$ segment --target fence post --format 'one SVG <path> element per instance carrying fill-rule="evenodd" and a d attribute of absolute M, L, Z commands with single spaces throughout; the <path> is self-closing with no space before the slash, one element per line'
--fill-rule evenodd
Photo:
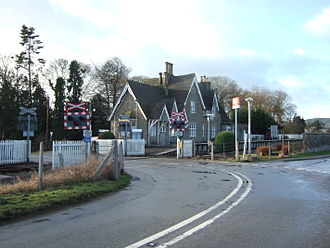
<path fill-rule="evenodd" d="M 97 141 L 93 141 L 95 142 L 95 159 L 98 160 L 99 158 L 99 143 Z"/>
<path fill-rule="evenodd" d="M 42 142 L 40 142 L 39 151 L 39 168 L 38 172 L 39 180 L 39 187 L 41 190 L 43 183 L 43 159 L 44 143 Z"/>
<path fill-rule="evenodd" d="M 211 143 L 211 159 L 213 162 L 214 158 L 214 145 L 212 141 Z"/>
<path fill-rule="evenodd" d="M 224 160 L 226 158 L 225 149 L 225 143 L 223 143 L 223 152 Z"/>
<path fill-rule="evenodd" d="M 269 161 L 271 158 L 271 142 L 269 141 L 268 149 L 269 153 Z"/>
<path fill-rule="evenodd" d="M 290 153 L 290 141 L 288 139 L 288 156 Z"/>
<path fill-rule="evenodd" d="M 118 149 L 117 140 L 115 140 L 114 147 L 114 177 L 116 181 L 119 177 L 119 170 L 118 155 Z"/>

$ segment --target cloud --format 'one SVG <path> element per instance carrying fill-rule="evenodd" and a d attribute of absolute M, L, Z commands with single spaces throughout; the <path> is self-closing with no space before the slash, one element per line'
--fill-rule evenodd
<path fill-rule="evenodd" d="M 167 51 L 171 54 L 182 55 L 187 55 L 197 57 L 213 57 L 218 56 L 221 52 L 219 41 L 215 28 L 200 14 L 199 7 L 199 1 L 181 1 L 169 0 L 163 3 L 158 1 L 145 0 L 137 1 L 133 0 L 123 1 L 99 1 L 85 0 L 81 1 L 75 0 L 71 1 L 63 0 L 51 0 L 55 8 L 59 8 L 67 13 L 78 17 L 93 24 L 96 28 L 101 30 L 105 35 L 110 33 L 114 34 L 121 39 L 123 44 L 127 43 L 135 49 L 138 49 L 146 44 L 152 45 L 157 44 L 159 48 Z"/>
<path fill-rule="evenodd" d="M 303 83 L 298 80 L 294 78 L 287 78 L 279 80 L 279 83 L 285 87 L 288 88 L 295 88 L 299 87 L 303 85 Z"/>
<path fill-rule="evenodd" d="M 293 53 L 297 55 L 305 55 L 306 54 L 304 50 L 297 48 L 298 49 L 294 49 Z"/>
<path fill-rule="evenodd" d="M 323 9 L 321 13 L 313 19 L 306 22 L 308 23 L 305 24 L 305 28 L 309 31 L 317 35 L 330 38 L 330 8 L 325 8 L 327 9 Z"/>

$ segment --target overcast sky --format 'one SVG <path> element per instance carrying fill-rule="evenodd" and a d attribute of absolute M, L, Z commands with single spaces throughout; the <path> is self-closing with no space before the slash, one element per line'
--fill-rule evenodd
<path fill-rule="evenodd" d="M 316 117 L 330 117 L 330 2 L 322 0 L 229 0 L 169 0 L 163 1 L 149 0 L 0 0 L 1 11 L 0 18 L 0 55 L 11 55 L 21 52 L 19 33 L 22 25 L 33 26 L 45 46 L 42 52 L 43 57 L 49 61 L 57 58 L 74 59 L 87 63 L 101 63 L 112 57 L 117 56 L 132 70 L 130 76 L 141 75 L 157 77 L 159 72 L 165 70 L 164 62 L 168 61 L 174 63 L 174 74 L 196 73 L 197 77 L 201 75 L 212 76 L 226 76 L 237 81 L 240 86 L 247 89 L 254 85 L 275 89 L 283 89 L 290 95 L 293 103 L 297 105 L 297 112 L 306 119 Z"/>

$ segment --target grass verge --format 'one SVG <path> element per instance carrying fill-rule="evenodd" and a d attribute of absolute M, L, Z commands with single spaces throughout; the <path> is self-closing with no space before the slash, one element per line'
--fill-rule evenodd
<path fill-rule="evenodd" d="M 43 190 L 37 191 L 9 193 L 0 195 L 0 224 L 4 223 L 17 218 L 33 214 L 39 214 L 51 210 L 74 204 L 85 202 L 91 199 L 111 192 L 115 192 L 129 184 L 131 179 L 130 175 L 124 175 L 115 181 L 107 179 L 103 179 L 96 182 L 82 182 L 51 188 L 47 188 Z"/>
<path fill-rule="evenodd" d="M 330 155 L 330 151 L 322 151 L 322 152 L 306 153 L 300 153 L 292 155 L 289 155 L 288 158 L 298 158 L 311 157 L 315 156 Z"/>

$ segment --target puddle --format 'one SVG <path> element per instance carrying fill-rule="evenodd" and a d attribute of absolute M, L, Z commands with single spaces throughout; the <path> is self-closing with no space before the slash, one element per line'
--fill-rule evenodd
<path fill-rule="evenodd" d="M 194 173 L 198 173 L 211 174 L 218 174 L 216 172 L 206 171 L 191 171 Z"/>
<path fill-rule="evenodd" d="M 228 179 L 221 179 L 221 181 L 223 181 L 228 182 L 232 180 Z"/>
<path fill-rule="evenodd" d="M 41 219 L 33 221 L 34 223 L 38 223 L 43 222 L 50 221 L 50 219 L 46 218 L 45 219 Z"/>

